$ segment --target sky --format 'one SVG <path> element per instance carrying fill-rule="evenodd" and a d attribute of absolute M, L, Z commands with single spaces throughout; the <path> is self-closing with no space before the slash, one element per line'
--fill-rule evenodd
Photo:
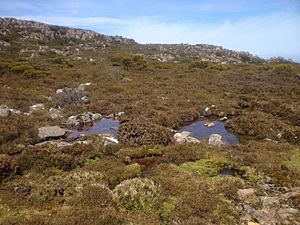
<path fill-rule="evenodd" d="M 0 17 L 13 17 L 21 19 L 32 20 L 58 25 L 94 30 L 100 33 L 110 35 L 119 35 L 135 39 L 138 43 L 167 43 L 212 44 L 239 51 L 248 51 L 261 57 L 282 56 L 300 62 L 300 0 L 181 0 L 85 0 L 4 0 L 0 0 Z"/>

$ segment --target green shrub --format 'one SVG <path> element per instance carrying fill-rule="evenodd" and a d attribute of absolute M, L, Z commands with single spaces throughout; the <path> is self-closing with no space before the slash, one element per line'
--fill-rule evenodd
<path fill-rule="evenodd" d="M 113 189 L 114 198 L 120 208 L 128 210 L 145 210 L 156 209 L 158 206 L 160 201 L 159 186 L 155 185 L 153 181 L 145 178 L 136 178 L 124 181 L 115 187 L 114 191 Z"/>
<path fill-rule="evenodd" d="M 185 171 L 192 172 L 200 175 L 207 176 L 213 176 L 217 175 L 220 170 L 224 168 L 229 166 L 229 164 L 226 160 L 222 159 L 214 159 L 216 160 L 208 159 L 203 159 L 193 162 L 188 162 L 181 165 L 179 167 Z"/>

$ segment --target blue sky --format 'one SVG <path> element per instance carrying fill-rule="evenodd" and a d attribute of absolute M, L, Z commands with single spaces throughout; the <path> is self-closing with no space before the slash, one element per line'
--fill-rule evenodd
<path fill-rule="evenodd" d="M 246 50 L 263 57 L 278 55 L 300 61 L 300 0 L 191 0 L 184 1 L 180 0 L 147 0 L 63 0 L 40 1 L 35 0 L 0 0 L 0 16 L 34 20 L 54 24 L 94 30 L 100 33 L 114 35 L 120 35 L 132 38 L 141 43 L 204 43 L 213 44 L 236 50 Z"/>

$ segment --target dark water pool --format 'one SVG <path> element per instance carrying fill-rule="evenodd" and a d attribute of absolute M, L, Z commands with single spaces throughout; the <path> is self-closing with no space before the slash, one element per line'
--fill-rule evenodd
<path fill-rule="evenodd" d="M 71 131 L 71 133 L 68 137 L 68 139 L 74 139 L 78 138 L 81 134 L 89 135 L 96 134 L 109 134 L 116 138 L 117 136 L 118 129 L 119 125 L 119 121 L 117 120 L 102 118 L 102 119 L 96 122 L 95 122 L 93 126 L 87 129 L 83 130 L 77 130 Z"/>
<path fill-rule="evenodd" d="M 217 121 L 211 121 L 213 122 L 215 126 L 211 128 L 206 127 L 205 124 L 208 122 L 204 122 L 196 121 L 198 122 L 193 122 L 193 123 L 180 129 L 179 133 L 180 132 L 185 131 L 191 132 L 191 136 L 192 136 L 200 140 L 208 140 L 209 136 L 213 134 L 217 134 L 221 135 L 224 142 L 228 144 L 239 144 L 238 140 L 233 134 L 226 130 L 224 123 Z"/>

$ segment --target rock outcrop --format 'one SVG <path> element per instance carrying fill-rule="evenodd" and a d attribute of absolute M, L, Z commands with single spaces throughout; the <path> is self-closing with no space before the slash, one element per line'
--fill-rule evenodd
<path fill-rule="evenodd" d="M 96 113 L 86 112 L 86 113 L 75 115 L 77 116 L 72 116 L 67 119 L 66 124 L 67 126 L 72 127 L 76 127 L 88 125 L 91 125 L 95 122 L 93 121 L 99 120 L 103 117 L 102 116 L 100 113 Z"/>

